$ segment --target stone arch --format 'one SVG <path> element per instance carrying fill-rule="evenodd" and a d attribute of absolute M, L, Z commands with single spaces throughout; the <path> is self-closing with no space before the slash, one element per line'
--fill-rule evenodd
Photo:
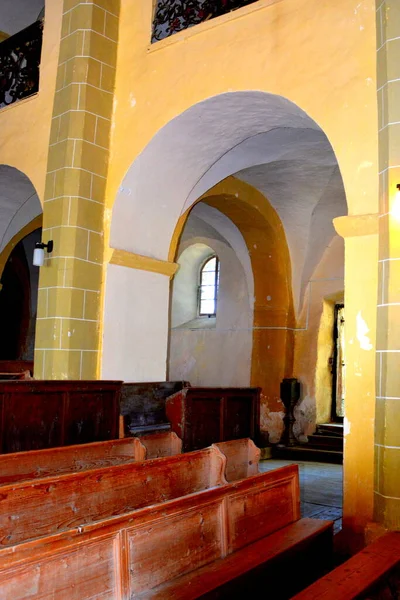
<path fill-rule="evenodd" d="M 186 219 L 189 210 L 215 186 L 221 186 L 233 176 L 239 185 L 249 185 L 257 190 L 261 197 L 267 198 L 281 225 L 281 235 L 287 244 L 287 254 L 284 261 L 287 283 L 279 287 L 285 295 L 281 310 L 275 313 L 274 331 L 281 327 L 288 333 L 284 344 L 287 366 L 292 363 L 290 335 L 304 304 L 308 280 L 329 242 L 335 235 L 331 219 L 347 213 L 345 193 L 338 163 L 331 145 L 323 131 L 301 108 L 282 96 L 256 91 L 245 91 L 221 94 L 198 103 L 171 121 L 158 132 L 130 167 L 117 194 L 111 221 L 110 247 L 158 261 L 173 261 L 180 230 Z M 108 356 L 128 351 L 109 346 L 109 340 L 121 338 L 107 328 L 107 315 L 121 296 L 116 290 L 119 277 L 125 293 L 132 293 L 140 286 L 152 297 L 151 287 L 157 287 L 157 302 L 153 309 L 157 314 L 159 341 L 148 360 L 152 362 L 154 369 L 143 369 L 144 362 L 140 358 L 140 369 L 130 371 L 129 378 L 164 378 L 166 366 L 168 315 L 169 281 L 167 277 L 110 264 L 108 268 L 105 308 L 103 375 L 126 378 L 127 374 L 119 367 L 117 371 L 107 368 Z M 221 193 L 216 201 L 220 210 L 234 212 L 235 201 Z M 145 334 L 145 322 L 151 323 L 152 315 L 142 315 L 141 325 L 131 322 L 129 339 L 139 326 L 140 336 Z M 272 311 L 260 310 L 254 322 L 261 328 L 271 326 L 265 320 Z M 247 207 L 249 222 L 257 213 L 259 207 Z M 121 318 L 120 331 L 126 338 L 126 325 Z M 154 322 L 150 328 L 154 333 Z M 127 349 L 131 344 L 127 338 Z"/>

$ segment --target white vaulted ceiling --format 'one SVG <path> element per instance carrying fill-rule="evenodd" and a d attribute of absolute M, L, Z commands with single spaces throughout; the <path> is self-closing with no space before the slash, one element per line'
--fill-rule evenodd
<path fill-rule="evenodd" d="M 347 212 L 345 194 L 338 164 L 329 140 L 316 123 L 296 105 L 282 97 L 262 92 L 250 91 L 223 94 L 208 99 L 192 107 L 171 121 L 158 132 L 129 169 L 118 194 L 114 207 L 111 234 L 111 246 L 166 260 L 168 256 L 170 241 L 178 219 L 198 198 L 228 176 L 234 175 L 259 189 L 277 211 L 283 223 L 291 256 L 295 307 L 300 307 L 304 287 L 334 235 L 332 219 Z"/>
<path fill-rule="evenodd" d="M 11 239 L 26 225 L 36 217 L 42 213 L 42 209 L 40 201 L 32 184 L 26 176 L 18 170 L 6 165 L 0 165 L 0 253 Z"/>
<path fill-rule="evenodd" d="M 1 31 L 9 35 L 13 35 L 31 24 L 37 20 L 41 12 L 44 8 L 44 0 L 0 0 L 0 31 Z"/>

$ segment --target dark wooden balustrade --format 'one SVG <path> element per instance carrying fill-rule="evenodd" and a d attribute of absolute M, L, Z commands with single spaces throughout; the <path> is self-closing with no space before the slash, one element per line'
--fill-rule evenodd
<path fill-rule="evenodd" d="M 39 20 L 21 31 L 0 43 L 0 109 L 26 97 L 30 96 L 38 92 L 39 88 L 39 71 L 41 56 L 43 29 L 43 21 Z"/>

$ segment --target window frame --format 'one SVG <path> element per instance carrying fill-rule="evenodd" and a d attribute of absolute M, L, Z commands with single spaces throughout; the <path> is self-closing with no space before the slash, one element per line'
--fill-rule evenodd
<path fill-rule="evenodd" d="M 218 296 L 219 289 L 220 267 L 220 261 L 217 255 L 215 254 L 208 257 L 202 264 L 199 270 L 198 300 L 198 317 L 207 317 L 209 318 L 216 317 L 217 312 Z M 214 313 L 204 312 L 201 311 L 201 302 L 202 304 L 201 292 L 203 287 L 211 287 L 212 284 L 202 284 L 204 270 L 207 264 L 215 258 L 216 262 L 214 280 L 214 285 L 213 283 L 214 291 Z"/>

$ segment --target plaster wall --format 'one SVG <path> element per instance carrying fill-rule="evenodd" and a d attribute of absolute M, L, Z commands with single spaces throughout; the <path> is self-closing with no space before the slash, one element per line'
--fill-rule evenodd
<path fill-rule="evenodd" d="M 168 332 L 169 278 L 160 274 L 109 264 L 107 270 L 107 292 L 105 300 L 105 312 L 107 316 L 104 323 L 104 346 L 101 377 L 105 379 L 117 379 L 127 381 L 162 381 L 166 379 L 166 364 Z M 126 315 L 132 317 L 127 320 Z"/>
<path fill-rule="evenodd" d="M 329 360 L 332 354 L 333 346 L 333 315 L 335 303 L 344 302 L 344 240 L 336 234 L 327 246 L 320 262 L 313 273 L 308 282 L 302 309 L 295 334 L 294 375 L 301 383 L 301 400 L 295 413 L 297 417 L 295 431 L 297 435 L 308 435 L 314 431 L 316 423 L 326 422 L 330 420 L 330 412 L 332 387 Z"/>
<path fill-rule="evenodd" d="M 172 287 L 172 326 L 170 335 L 169 376 L 171 380 L 181 379 L 190 381 L 192 385 L 211 386 L 250 386 L 252 343 L 253 298 L 249 293 L 247 282 L 253 280 L 251 264 L 246 274 L 238 256 L 222 233 L 218 226 L 222 224 L 222 229 L 227 237 L 234 240 L 237 248 L 242 250 L 242 261 L 248 254 L 243 238 L 233 223 L 218 211 L 209 206 L 205 206 L 200 203 L 193 210 L 188 219 L 182 234 L 180 246 L 178 250 L 180 269 L 174 279 Z M 205 258 L 212 254 L 216 254 L 220 261 L 220 280 L 216 318 L 197 317 L 197 286 L 199 282 L 199 270 Z M 208 219 L 209 223 L 198 216 Z"/>
<path fill-rule="evenodd" d="M 61 30 L 62 0 L 52 0 L 46 3 L 46 10 L 40 71 L 39 93 L 0 110 L 0 128 L 1 134 L 0 157 L 0 164 L 8 165 L 17 168 L 29 178 L 41 202 L 43 202 L 47 164 L 50 130 L 55 88 Z"/>

